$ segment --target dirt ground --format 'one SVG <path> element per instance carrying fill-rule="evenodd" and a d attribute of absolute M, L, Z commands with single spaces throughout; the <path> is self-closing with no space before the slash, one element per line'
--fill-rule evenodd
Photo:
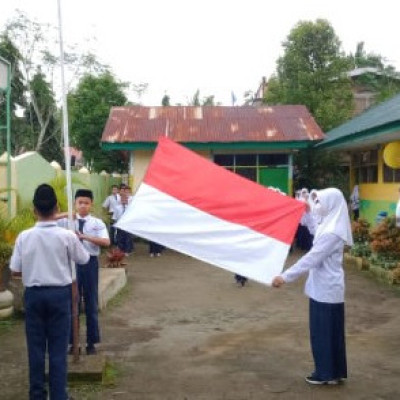
<path fill-rule="evenodd" d="M 346 307 L 349 380 L 341 386 L 311 387 L 303 379 L 313 368 L 308 335 L 308 299 L 302 294 L 303 280 L 276 290 L 251 282 L 243 288 L 236 287 L 232 274 L 168 250 L 160 258 L 149 258 L 143 245 L 139 245 L 128 261 L 128 286 L 120 304 L 112 306 L 101 314 L 103 342 L 100 348 L 117 370 L 116 386 L 102 389 L 90 394 L 76 389 L 72 390 L 75 399 L 158 400 L 253 400 L 277 399 L 282 400 L 324 399 L 359 400 L 400 399 L 400 297 L 391 289 L 375 282 L 363 272 L 347 270 L 347 300 Z M 25 399 L 27 388 L 26 353 L 22 324 L 17 324 L 11 331 L 0 336 L 0 400 Z M 300 255 L 295 253 L 288 260 L 288 266 Z"/>

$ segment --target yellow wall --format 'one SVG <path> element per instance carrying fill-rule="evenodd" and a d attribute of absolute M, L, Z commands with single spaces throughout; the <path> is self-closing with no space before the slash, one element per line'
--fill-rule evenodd
<path fill-rule="evenodd" d="M 383 157 L 383 149 L 380 149 L 378 153 L 378 183 L 374 183 L 362 184 L 359 185 L 360 194 L 360 198 L 367 200 L 373 200 L 384 201 L 397 202 L 399 195 L 400 182 L 390 183 L 383 183 L 383 168 L 384 164 Z"/>
<path fill-rule="evenodd" d="M 367 200 L 375 200 L 397 202 L 399 194 L 400 183 L 378 183 L 376 184 L 363 184 L 359 185 L 360 198 Z"/>
<path fill-rule="evenodd" d="M 371 224 L 375 224 L 378 213 L 382 211 L 387 212 L 389 216 L 394 214 L 396 205 L 399 198 L 399 192 L 400 184 L 399 182 L 391 183 L 383 183 L 383 168 L 384 164 L 383 159 L 383 150 L 381 149 L 378 153 L 378 183 L 367 183 L 359 184 L 360 206 L 360 216 L 368 220 Z M 352 169 L 351 171 L 351 191 L 354 184 L 354 174 Z"/>

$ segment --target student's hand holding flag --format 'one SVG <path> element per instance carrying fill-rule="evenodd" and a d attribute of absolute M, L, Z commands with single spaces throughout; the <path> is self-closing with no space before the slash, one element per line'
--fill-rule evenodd
<path fill-rule="evenodd" d="M 283 278 L 280 276 L 275 276 L 277 277 L 273 278 L 272 282 L 272 286 L 276 288 L 280 288 L 285 282 Z"/>

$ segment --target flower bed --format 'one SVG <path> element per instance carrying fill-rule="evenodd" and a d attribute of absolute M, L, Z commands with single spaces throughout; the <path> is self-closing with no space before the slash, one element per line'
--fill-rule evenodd
<path fill-rule="evenodd" d="M 368 270 L 380 281 L 391 284 L 400 284 L 400 229 L 396 227 L 394 217 L 385 218 L 379 225 L 370 230 L 369 224 L 364 220 L 360 220 L 352 223 L 354 245 L 346 255 L 345 253 L 344 262 L 345 267 L 355 267 L 360 270 Z"/>

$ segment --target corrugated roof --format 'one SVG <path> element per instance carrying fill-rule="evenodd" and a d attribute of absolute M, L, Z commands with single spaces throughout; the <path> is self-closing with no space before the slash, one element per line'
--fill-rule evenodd
<path fill-rule="evenodd" d="M 363 113 L 355 117 L 347 122 L 332 130 L 326 133 L 326 138 L 317 146 L 328 147 L 338 141 L 351 141 L 354 135 L 380 128 L 383 128 L 387 125 L 396 122 L 400 122 L 400 94 L 399 94 L 386 101 L 379 104 L 367 110 Z"/>
<path fill-rule="evenodd" d="M 200 107 L 189 106 L 151 107 L 137 106 L 113 107 L 103 132 L 101 142 L 107 143 L 157 142 L 159 137 L 168 133 L 168 137 L 178 142 L 221 142 L 251 142 L 320 141 L 325 136 L 305 106 L 288 106 L 238 107 L 208 106 Z"/>

